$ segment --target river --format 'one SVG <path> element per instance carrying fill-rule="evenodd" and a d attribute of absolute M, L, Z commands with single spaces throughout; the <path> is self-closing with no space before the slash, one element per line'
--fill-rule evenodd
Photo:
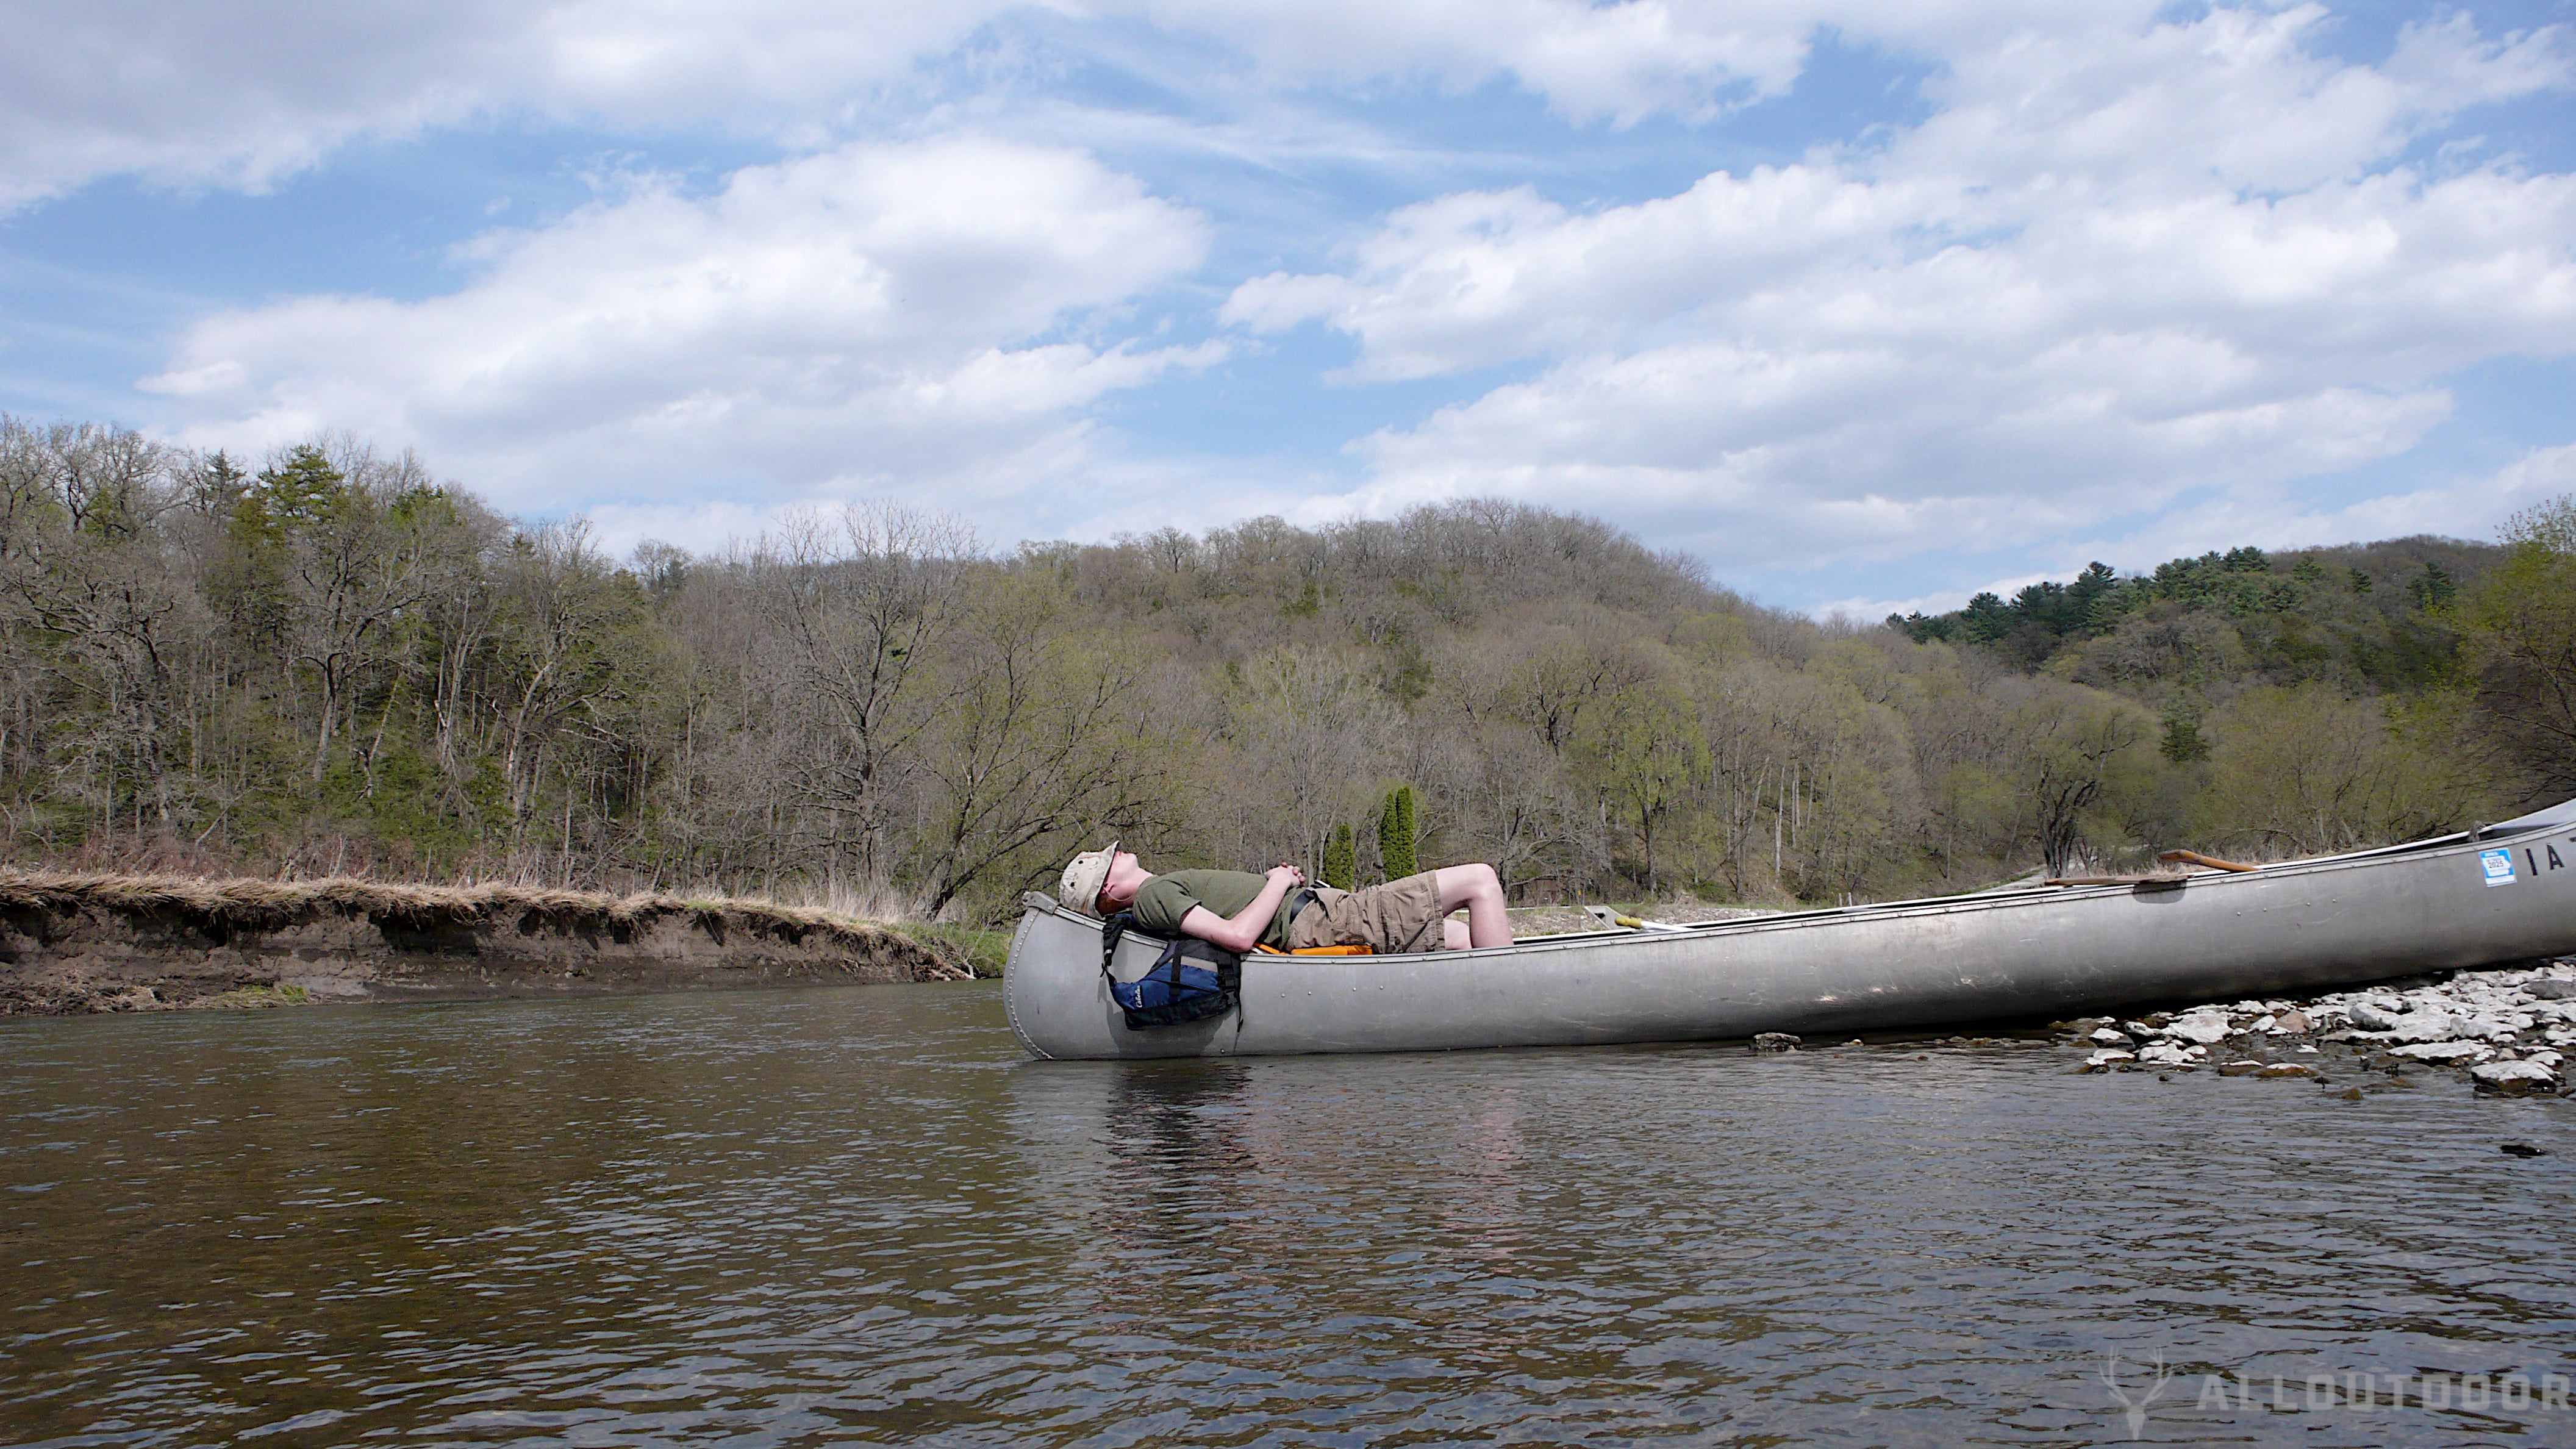
<path fill-rule="evenodd" d="M 1142 1064 L 1032 1064 L 1013 1045 L 994 983 L 544 1002 L 180 1013 L 0 1023 L 0 1441 L 13 1445 L 778 1445 L 832 1442 L 1387 1446 L 1455 1442 L 1929 1445 L 2228 1441 L 2327 1445 L 2576 1443 L 2562 1377 L 2576 1372 L 2576 1102 L 2479 1100 L 2450 1079 L 2351 1100 L 2308 1082 L 2068 1073 L 2078 1056 L 2040 1042 L 1751 1054 L 1738 1045 Z"/>

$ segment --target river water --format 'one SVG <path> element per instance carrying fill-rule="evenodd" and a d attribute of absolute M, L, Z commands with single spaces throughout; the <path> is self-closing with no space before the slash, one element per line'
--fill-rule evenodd
<path fill-rule="evenodd" d="M 2548 1376 L 2576 1373 L 2576 1102 L 2479 1100 L 2450 1079 L 2348 1101 L 2309 1082 L 2069 1075 L 2077 1056 L 2044 1044 L 1883 1046 L 1772 1057 L 1706 1046 L 1159 1064 L 1037 1064 L 1020 1059 L 992 983 L 579 1001 L 156 1015 L 0 1023 L 0 1441 L 13 1445 L 1009 1443 L 1375 1446 L 1480 1441 L 1687 1444 L 2095 1444 L 2140 1439 L 2342 1445 L 2576 1443 Z"/>

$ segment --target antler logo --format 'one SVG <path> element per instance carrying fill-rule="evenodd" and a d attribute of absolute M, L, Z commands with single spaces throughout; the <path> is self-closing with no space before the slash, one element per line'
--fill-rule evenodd
<path fill-rule="evenodd" d="M 2171 1377 L 2165 1366 L 2160 1349 L 2154 1362 L 2155 1378 L 2134 1401 L 2119 1380 L 2121 1361 L 2116 1352 L 2106 1356 L 2101 1374 L 2102 1379 L 2114 1400 L 2124 1408 L 2129 1429 L 2128 1438 L 2136 1441 L 2142 1434 L 2149 1406 L 2167 1390 Z"/>

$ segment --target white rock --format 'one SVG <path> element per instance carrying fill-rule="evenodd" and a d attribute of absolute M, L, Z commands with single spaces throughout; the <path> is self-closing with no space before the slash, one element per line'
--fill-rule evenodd
<path fill-rule="evenodd" d="M 2421 1060 L 2451 1062 L 2466 1059 L 2482 1060 L 2493 1055 L 2491 1050 L 2475 1042 L 2461 1041 L 2448 1041 L 2402 1046 L 2392 1048 L 2392 1054 Z"/>
<path fill-rule="evenodd" d="M 2301 1053 L 2314 1054 L 2319 1052 L 2319 1048 L 2312 1044 L 2302 1044 L 2296 1049 Z"/>
<path fill-rule="evenodd" d="M 2104 1050 L 2091 1053 L 2084 1064 L 2087 1069 L 2100 1069 L 2116 1063 L 2131 1062 L 2137 1060 L 2137 1054 L 2128 1051 L 2118 1050 Z"/>
<path fill-rule="evenodd" d="M 2356 1002 L 2347 1007 L 2345 1013 L 2355 1026 L 2366 1031 L 2383 1032 L 2395 1029 L 2397 1021 L 2394 1016 L 2374 1004 L 2363 1002 Z"/>
<path fill-rule="evenodd" d="M 2525 1054 L 2524 1059 L 2541 1065 L 2555 1072 L 2564 1061 L 2562 1054 L 2553 1050 L 2542 1050 Z"/>
<path fill-rule="evenodd" d="M 2267 1012 L 2255 1020 L 2246 1030 L 2250 1032 L 2268 1032 L 2274 1029 L 2277 1023 L 2276 1016 Z"/>
<path fill-rule="evenodd" d="M 2165 1028 L 2160 1034 L 2167 1037 L 2205 1045 L 2222 1041 L 2231 1033 L 2225 1018 L 2205 1016 L 2187 1016 L 2176 1020 Z"/>
<path fill-rule="evenodd" d="M 2169 1042 L 2156 1042 L 2140 1049 L 2135 1055 L 2135 1059 L 2142 1064 L 2163 1065 L 2192 1065 L 2192 1057 L 2188 1051 Z"/>
<path fill-rule="evenodd" d="M 2111 1048 L 2124 1047 L 2132 1044 L 2132 1039 L 2126 1034 L 2109 1027 L 2097 1028 L 2090 1033 L 2088 1039 L 2102 1046 Z"/>
<path fill-rule="evenodd" d="M 2402 1018 L 2395 1026 L 2395 1039 L 2402 1042 L 2428 1042 L 2448 1040 L 2457 1034 L 2454 1018 L 2438 1010 L 2420 1009 Z"/>
<path fill-rule="evenodd" d="M 2549 1087 L 2555 1084 L 2555 1074 L 2548 1068 L 2531 1061 L 2503 1061 L 2474 1066 L 2470 1073 L 2478 1082 L 2492 1087 L 2509 1088 Z"/>

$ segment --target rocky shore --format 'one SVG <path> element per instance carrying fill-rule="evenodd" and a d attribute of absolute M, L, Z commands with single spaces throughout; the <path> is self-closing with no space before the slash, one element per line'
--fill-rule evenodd
<path fill-rule="evenodd" d="M 2136 1019 L 2094 1018 L 2054 1024 L 2066 1043 L 2090 1048 L 2081 1071 L 2213 1071 L 2223 1075 L 2326 1080 L 2355 1096 L 2429 1074 L 2467 1079 L 2479 1092 L 2500 1095 L 2571 1095 L 2566 1058 L 2576 1052 L 2576 959 L 2502 969 L 2464 970 L 2293 999 L 2204 1004 Z"/>
<path fill-rule="evenodd" d="M 40 872 L 0 872 L 0 1015 L 58 1015 L 113 1011 L 604 994 L 759 986 L 966 979 L 974 973 L 963 949 L 948 941 L 817 909 L 738 900 L 595 894 L 494 885 L 442 889 L 341 878 L 294 882 Z"/>

